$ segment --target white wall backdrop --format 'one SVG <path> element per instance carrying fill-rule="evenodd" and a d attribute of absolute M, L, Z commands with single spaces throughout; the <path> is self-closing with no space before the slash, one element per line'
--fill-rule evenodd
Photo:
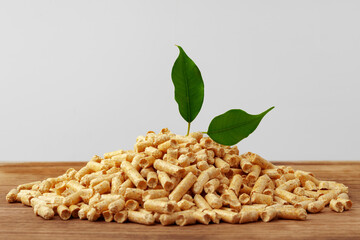
<path fill-rule="evenodd" d="M 132 149 L 136 138 L 150 130 L 158 131 L 165 126 L 179 134 L 186 134 L 186 123 L 178 112 L 177 105 L 173 98 L 173 87 L 170 76 L 172 66 L 178 54 L 175 44 L 180 44 L 200 68 L 205 84 L 205 101 L 202 109 L 191 129 L 205 131 L 212 118 L 232 108 L 241 108 L 255 115 L 274 105 L 275 109 L 267 115 L 254 133 L 237 145 L 241 151 L 254 151 L 271 160 L 360 160 L 359 138 L 360 134 L 360 82 L 360 1 L 287 1 L 174 1 L 168 0 L 132 1 L 47 1 L 0 1 L 0 161 L 70 161 L 89 160 L 92 155 L 120 149 Z"/>

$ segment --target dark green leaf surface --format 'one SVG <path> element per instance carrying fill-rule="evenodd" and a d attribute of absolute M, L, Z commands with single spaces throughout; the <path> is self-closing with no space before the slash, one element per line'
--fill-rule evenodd
<path fill-rule="evenodd" d="M 175 99 L 178 104 L 180 113 L 183 118 L 190 124 L 196 117 L 201 109 L 204 97 L 204 85 L 200 71 L 196 65 L 187 55 L 183 49 L 179 46 L 177 46 L 180 51 L 179 55 L 174 64 L 171 75 L 172 79 L 175 89 Z"/>
<path fill-rule="evenodd" d="M 257 115 L 252 115 L 240 109 L 233 109 L 226 112 L 225 113 L 215 117 L 211 122 L 209 126 L 207 134 L 216 142 L 221 144 L 230 146 L 236 144 L 243 139 L 249 136 L 257 127 L 265 115 L 275 107 L 272 107 L 267 110 Z"/>

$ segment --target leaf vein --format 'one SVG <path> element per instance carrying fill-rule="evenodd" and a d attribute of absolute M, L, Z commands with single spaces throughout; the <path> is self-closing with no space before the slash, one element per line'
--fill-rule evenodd
<path fill-rule="evenodd" d="M 240 127 L 249 123 L 256 120 L 262 116 L 256 116 L 256 118 L 255 119 L 251 119 L 247 121 L 243 122 L 239 124 L 233 125 L 226 128 L 224 128 L 217 130 L 210 131 L 211 134 L 221 133 L 224 132 L 235 129 L 236 128 Z"/>

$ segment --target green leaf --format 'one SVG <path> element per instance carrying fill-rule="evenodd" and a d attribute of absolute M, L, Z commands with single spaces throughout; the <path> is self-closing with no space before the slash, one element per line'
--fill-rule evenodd
<path fill-rule="evenodd" d="M 180 51 L 179 55 L 175 62 L 173 66 L 171 75 L 172 79 L 175 89 L 175 99 L 178 104 L 180 114 L 189 124 L 195 119 L 199 112 L 202 106 L 204 97 L 204 85 L 200 71 L 196 65 L 187 55 L 183 49 L 179 46 L 177 46 Z"/>
<path fill-rule="evenodd" d="M 257 127 L 265 115 L 275 107 L 272 107 L 267 110 L 257 115 L 252 115 L 240 109 L 233 109 L 226 112 L 225 113 L 215 117 L 211 122 L 209 126 L 207 134 L 216 142 L 221 144 L 230 146 L 236 144 L 242 140 L 250 135 Z"/>

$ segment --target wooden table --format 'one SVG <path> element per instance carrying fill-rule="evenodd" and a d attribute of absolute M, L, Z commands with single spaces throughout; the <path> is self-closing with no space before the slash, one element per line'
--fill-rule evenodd
<path fill-rule="evenodd" d="M 45 220 L 34 215 L 32 209 L 21 204 L 8 204 L 5 200 L 6 193 L 12 188 L 22 183 L 58 176 L 71 167 L 78 169 L 86 163 L 38 163 L 0 164 L 0 239 L 45 239 L 49 240 L 62 239 L 191 239 L 202 239 L 206 238 L 226 240 L 231 239 L 283 239 L 287 238 L 304 239 L 360 239 L 360 162 L 282 162 L 283 165 L 289 165 L 297 169 L 313 172 L 319 178 L 323 180 L 334 180 L 346 184 L 349 188 L 349 194 L 353 203 L 352 209 L 343 213 L 332 212 L 329 208 L 318 214 L 309 214 L 307 221 L 277 220 L 268 223 L 261 222 L 235 225 L 223 223 L 219 224 L 186 226 L 186 227 L 171 226 L 165 227 L 160 225 L 146 226 L 130 223 L 123 224 L 107 223 L 103 221 L 93 222 L 74 219 L 67 221 L 63 221 L 56 217 L 52 220 Z"/>

